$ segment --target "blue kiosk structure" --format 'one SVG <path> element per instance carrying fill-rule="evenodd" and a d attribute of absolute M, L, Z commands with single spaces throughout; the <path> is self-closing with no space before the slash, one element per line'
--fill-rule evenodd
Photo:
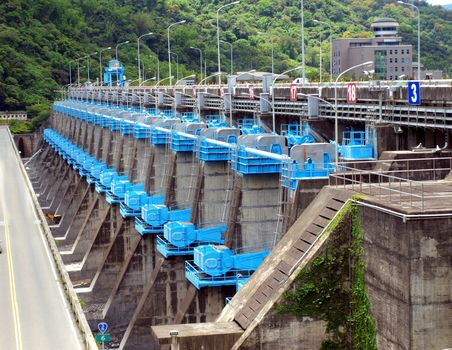
<path fill-rule="evenodd" d="M 110 87 L 115 86 L 124 86 L 125 78 L 125 69 L 123 65 L 121 64 L 119 60 L 114 59 L 110 61 L 109 61 L 108 65 L 105 69 L 104 76 L 104 84 L 110 86 Z"/>

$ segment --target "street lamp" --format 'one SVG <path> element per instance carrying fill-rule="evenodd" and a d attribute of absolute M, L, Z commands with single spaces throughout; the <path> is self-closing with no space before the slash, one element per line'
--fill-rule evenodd
<path fill-rule="evenodd" d="M 335 94 L 334 92 L 335 98 L 335 147 L 336 167 L 339 160 L 338 143 L 338 112 L 337 107 L 338 109 L 337 90 L 337 84 L 340 78 L 346 73 L 357 68 L 368 65 L 373 64 L 373 61 L 369 61 L 362 63 L 349 68 L 338 75 L 335 82 L 334 88 Z"/>
<path fill-rule="evenodd" d="M 154 75 L 154 77 L 147 79 L 143 81 L 139 84 L 140 87 L 144 85 L 144 83 L 148 82 L 147 81 L 155 80 L 157 79 Z"/>
<path fill-rule="evenodd" d="M 272 83 L 272 129 L 273 133 L 276 133 L 276 128 L 275 109 L 275 83 L 276 81 L 279 77 L 296 70 L 302 69 L 303 67 L 304 66 L 299 66 L 292 69 L 286 71 L 278 75 L 277 75 L 274 79 L 272 75 Z"/>
<path fill-rule="evenodd" d="M 89 55 L 85 56 L 87 59 L 87 74 L 88 82 L 90 82 L 90 57 L 97 54 L 97 52 L 93 52 L 95 53 L 87 54 Z"/>
<path fill-rule="evenodd" d="M 302 51 L 302 74 L 303 84 L 307 83 L 306 82 L 305 69 L 305 47 L 304 28 L 304 0 L 301 0 L 300 7 L 301 5 L 301 31 Z"/>
<path fill-rule="evenodd" d="M 404 5 L 409 6 L 417 10 L 418 16 L 418 80 L 421 80 L 421 69 L 420 50 L 421 52 L 420 43 L 420 12 L 419 8 L 415 5 L 410 3 L 408 3 L 401 1 L 397 1 L 397 3 Z"/>
<path fill-rule="evenodd" d="M 217 72 L 213 74 L 206 77 L 199 82 L 198 85 L 200 85 L 205 81 L 212 77 L 214 77 L 218 75 L 227 75 L 227 73 L 221 72 Z"/>
<path fill-rule="evenodd" d="M 222 83 L 221 82 L 221 71 L 220 52 L 220 46 L 219 27 L 219 13 L 222 9 L 233 6 L 240 3 L 240 1 L 239 0 L 222 6 L 217 10 L 217 45 L 218 65 L 218 84 Z"/>
<path fill-rule="evenodd" d="M 173 51 L 170 51 L 171 54 L 176 56 L 176 79 L 179 79 L 179 57 L 177 53 Z"/>
<path fill-rule="evenodd" d="M 116 52 L 115 57 L 117 61 L 118 59 L 118 47 L 122 45 L 124 45 L 130 43 L 130 41 L 128 40 L 117 44 L 116 47 Z"/>
<path fill-rule="evenodd" d="M 179 85 L 177 84 L 185 80 L 190 78 L 194 78 L 195 76 L 195 74 L 190 74 L 192 75 L 189 75 L 180 79 L 176 81 L 175 85 Z"/>
<path fill-rule="evenodd" d="M 271 67 L 272 79 L 274 75 L 274 42 L 272 36 L 271 39 Z M 257 33 L 261 35 L 266 35 L 266 33 L 260 32 Z"/>
<path fill-rule="evenodd" d="M 232 43 L 227 42 L 223 40 L 221 40 L 219 41 L 230 46 L 230 62 L 231 76 L 233 73 L 233 47 Z"/>
<path fill-rule="evenodd" d="M 162 79 L 158 81 L 157 82 L 155 85 L 155 86 L 159 86 L 159 83 L 166 80 L 171 79 L 175 78 L 173 77 L 175 76 L 169 76 L 171 77 L 167 77 Z"/>
<path fill-rule="evenodd" d="M 330 29 L 330 39 L 329 37 L 330 43 L 330 82 L 332 81 L 333 69 L 333 65 L 332 67 L 333 61 L 333 54 L 332 47 L 333 49 L 332 42 L 332 36 L 333 32 L 332 31 L 332 27 L 329 23 L 321 21 L 314 19 L 313 21 L 316 23 L 322 24 L 328 26 Z"/>
<path fill-rule="evenodd" d="M 103 83 L 102 65 L 102 52 L 105 51 L 113 49 L 111 48 L 113 47 L 110 47 L 102 49 L 99 52 L 99 70 L 100 76 L 99 81 L 100 79 L 100 84 L 102 87 Z"/>
<path fill-rule="evenodd" d="M 140 39 L 146 36 L 149 36 L 153 34 L 154 33 L 151 32 L 144 34 L 138 37 L 137 42 L 137 47 L 138 65 L 138 77 L 140 81 L 141 79 L 141 72 L 140 55 L 140 42 L 139 44 Z"/>
<path fill-rule="evenodd" d="M 168 51 L 168 55 L 169 73 L 170 87 L 172 87 L 172 83 L 171 66 L 171 55 L 170 36 L 170 28 L 176 25 L 182 24 L 186 23 L 186 20 L 181 20 L 181 21 L 173 23 L 167 27 L 167 31 Z"/>
<path fill-rule="evenodd" d="M 191 46 L 190 48 L 194 50 L 198 50 L 200 54 L 200 80 L 202 80 L 203 76 L 203 54 L 201 49 L 196 47 Z"/>
<path fill-rule="evenodd" d="M 76 61 L 74 60 L 70 60 L 69 63 L 69 85 L 72 85 L 72 70 L 71 63 Z"/>
<path fill-rule="evenodd" d="M 77 85 L 81 84 L 80 83 L 80 69 L 79 60 L 84 58 L 85 57 L 81 57 L 74 60 L 77 62 Z"/>

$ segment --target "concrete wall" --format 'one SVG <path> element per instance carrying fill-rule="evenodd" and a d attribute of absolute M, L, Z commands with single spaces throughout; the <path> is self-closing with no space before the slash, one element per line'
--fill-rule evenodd
<path fill-rule="evenodd" d="M 365 242 L 367 269 L 366 281 L 368 286 L 373 315 L 376 321 L 378 334 L 377 339 L 380 349 L 441 349 L 450 347 L 452 343 L 452 335 L 450 321 L 452 317 L 451 285 L 452 275 L 452 252 L 450 248 L 452 241 L 451 235 L 452 219 L 415 220 L 404 223 L 401 219 L 367 208 L 362 208 L 361 217 L 366 237 Z"/>

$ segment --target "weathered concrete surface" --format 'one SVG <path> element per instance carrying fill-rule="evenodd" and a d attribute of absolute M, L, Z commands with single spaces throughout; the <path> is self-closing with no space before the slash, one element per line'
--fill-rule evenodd
<path fill-rule="evenodd" d="M 30 134 L 23 134 L 13 135 L 13 139 L 21 157 L 22 158 L 27 158 L 32 156 L 39 148 L 41 142 L 41 138 L 39 133 L 34 133 Z"/>
<path fill-rule="evenodd" d="M 404 222 L 399 218 L 368 208 L 361 208 L 361 218 L 366 236 L 365 242 L 367 269 L 366 280 L 370 296 L 373 315 L 376 321 L 378 333 L 377 337 L 379 348 L 404 349 L 441 349 L 450 347 L 452 343 L 452 336 L 450 320 L 452 319 L 452 284 L 452 238 L 451 234 L 452 218 L 425 219 L 421 218 Z"/>
<path fill-rule="evenodd" d="M 269 175 L 234 175 L 234 185 L 232 193 L 232 197 L 228 206 L 228 235 L 227 242 L 232 248 L 251 247 L 263 247 L 274 242 L 277 228 L 278 216 L 281 205 L 281 190 L 278 173 Z M 255 234 L 259 231 L 259 235 Z"/>

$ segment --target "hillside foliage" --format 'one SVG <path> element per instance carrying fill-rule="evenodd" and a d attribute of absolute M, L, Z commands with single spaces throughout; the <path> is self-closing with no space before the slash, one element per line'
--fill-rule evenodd
<path fill-rule="evenodd" d="M 152 31 L 153 35 L 142 39 L 141 55 L 147 78 L 157 75 L 157 56 L 160 61 L 160 78 L 168 75 L 167 52 L 167 25 L 183 19 L 187 20 L 186 24 L 173 27 L 171 33 L 172 50 L 179 55 L 179 77 L 199 72 L 199 52 L 189 46 L 201 48 L 207 61 L 207 73 L 217 71 L 216 26 L 216 9 L 228 2 L 215 0 L 5 0 L 0 2 L 0 110 L 17 110 L 48 102 L 59 96 L 57 91 L 61 86 L 69 83 L 69 66 L 72 66 L 72 82 L 77 80 L 77 69 L 74 59 L 110 46 L 113 50 L 103 51 L 103 63 L 113 57 L 116 43 L 127 40 L 132 43 L 119 47 L 119 58 L 125 63 L 127 79 L 137 79 L 137 36 Z M 221 39 L 233 43 L 234 51 L 234 71 L 241 71 L 253 69 L 271 71 L 271 47 L 273 42 L 275 55 L 275 73 L 298 66 L 301 61 L 300 9 L 298 0 L 243 0 L 240 4 L 222 11 L 220 17 Z M 417 45 L 417 16 L 410 8 L 398 5 L 396 1 L 380 0 L 305 0 L 306 53 L 307 75 L 312 81 L 319 78 L 319 34 L 323 37 L 322 47 L 325 78 L 328 73 L 329 28 L 316 23 L 312 19 L 328 22 L 333 26 L 333 38 L 370 35 L 370 22 L 377 17 L 392 17 L 400 22 L 399 31 L 405 42 Z M 422 63 L 430 69 L 443 69 L 450 73 L 452 54 L 452 13 L 438 6 L 433 7 L 422 1 L 414 1 L 421 9 L 422 37 Z M 98 55 L 94 55 L 89 62 L 91 80 L 95 81 L 99 75 Z M 222 71 L 229 71 L 229 46 L 221 44 Z M 79 60 L 81 83 L 87 79 L 87 60 Z M 173 62 L 173 73 L 177 69 Z"/>

